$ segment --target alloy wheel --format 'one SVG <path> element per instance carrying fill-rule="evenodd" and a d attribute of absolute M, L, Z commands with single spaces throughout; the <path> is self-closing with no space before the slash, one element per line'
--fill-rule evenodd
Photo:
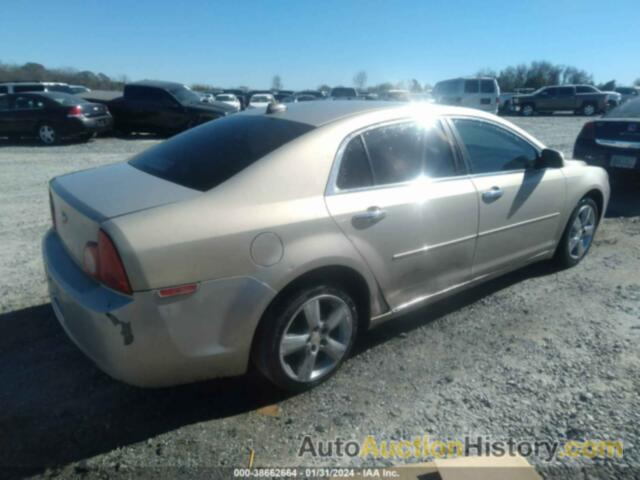
<path fill-rule="evenodd" d="M 592 206 L 588 205 L 583 205 L 578 212 L 571 227 L 568 240 L 569 242 L 569 254 L 574 260 L 578 260 L 582 258 L 590 247 L 595 232 L 596 222 L 596 213 Z"/>
<path fill-rule="evenodd" d="M 39 133 L 39 137 L 42 142 L 46 144 L 52 144 L 56 142 L 56 137 L 55 130 L 51 126 L 47 125 L 41 125 L 38 132 Z"/>
<path fill-rule="evenodd" d="M 280 343 L 279 349 L 280 363 L 288 377 L 296 381 L 305 383 L 315 381 L 329 374 L 337 367 L 344 357 L 350 344 L 353 333 L 353 317 L 350 309 L 346 302 L 339 297 L 328 294 L 321 294 L 309 299 L 293 314 L 284 330 Z"/>
<path fill-rule="evenodd" d="M 533 107 L 530 105 L 526 105 L 522 107 L 522 111 L 523 115 L 527 116 L 531 116 L 533 113 Z"/>
<path fill-rule="evenodd" d="M 589 104 L 585 106 L 583 110 L 585 115 L 590 116 L 594 114 L 595 112 L 595 108 L 593 105 Z"/>

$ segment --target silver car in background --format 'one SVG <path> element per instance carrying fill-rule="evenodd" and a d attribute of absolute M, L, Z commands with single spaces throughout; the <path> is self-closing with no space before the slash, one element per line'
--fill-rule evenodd
<path fill-rule="evenodd" d="M 511 123 L 478 110 L 433 105 L 362 101 L 342 102 L 305 102 L 245 112 L 199 126 L 137 155 L 132 160 L 57 177 L 49 183 L 53 226 L 42 242 L 53 310 L 68 335 L 99 367 L 117 379 L 139 386 L 164 386 L 244 373 L 251 363 L 282 389 L 304 390 L 328 378 L 347 357 L 359 332 L 536 260 L 553 259 L 564 268 L 575 265 L 586 255 L 609 198 L 608 176 L 603 169 L 566 159 Z"/>

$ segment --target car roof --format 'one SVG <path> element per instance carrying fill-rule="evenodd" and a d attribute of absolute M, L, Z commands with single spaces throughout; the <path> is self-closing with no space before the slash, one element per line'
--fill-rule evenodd
<path fill-rule="evenodd" d="M 440 114 L 457 114 L 476 117 L 494 119 L 494 121 L 500 121 L 497 117 L 479 110 L 435 104 L 379 101 L 363 100 L 321 100 L 319 101 L 294 103 L 286 104 L 286 108 L 282 111 L 267 114 L 264 109 L 246 110 L 238 115 L 269 115 L 281 119 L 303 123 L 318 127 L 332 123 L 346 118 L 378 111 L 388 113 L 388 117 L 407 115 L 417 112 Z"/>
<path fill-rule="evenodd" d="M 125 87 L 130 85 L 152 87 L 156 88 L 167 89 L 184 88 L 184 85 L 176 82 L 161 81 L 151 80 L 144 80 L 128 83 Z"/>

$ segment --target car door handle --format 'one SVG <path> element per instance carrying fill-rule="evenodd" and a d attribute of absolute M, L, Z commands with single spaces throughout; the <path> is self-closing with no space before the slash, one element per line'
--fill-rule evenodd
<path fill-rule="evenodd" d="M 493 186 L 490 190 L 483 192 L 482 195 L 483 200 L 484 200 L 488 202 L 494 201 L 498 199 L 502 196 L 504 192 L 501 188 L 497 186 Z"/>
<path fill-rule="evenodd" d="M 380 221 L 386 217 L 386 211 L 376 206 L 369 207 L 365 212 L 359 213 L 353 216 L 352 221 L 353 225 L 357 228 L 364 228 Z"/>

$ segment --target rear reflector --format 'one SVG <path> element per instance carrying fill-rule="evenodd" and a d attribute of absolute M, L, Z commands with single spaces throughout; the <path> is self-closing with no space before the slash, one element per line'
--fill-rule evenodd
<path fill-rule="evenodd" d="M 198 288 L 197 282 L 192 284 L 188 284 L 172 287 L 170 287 L 159 290 L 159 296 L 162 298 L 172 297 L 174 296 L 191 294 L 196 292 Z"/>
<path fill-rule="evenodd" d="M 122 261 L 112 241 L 104 231 L 100 229 L 98 237 L 98 260 L 99 280 L 110 288 L 131 295 L 132 291 Z"/>

